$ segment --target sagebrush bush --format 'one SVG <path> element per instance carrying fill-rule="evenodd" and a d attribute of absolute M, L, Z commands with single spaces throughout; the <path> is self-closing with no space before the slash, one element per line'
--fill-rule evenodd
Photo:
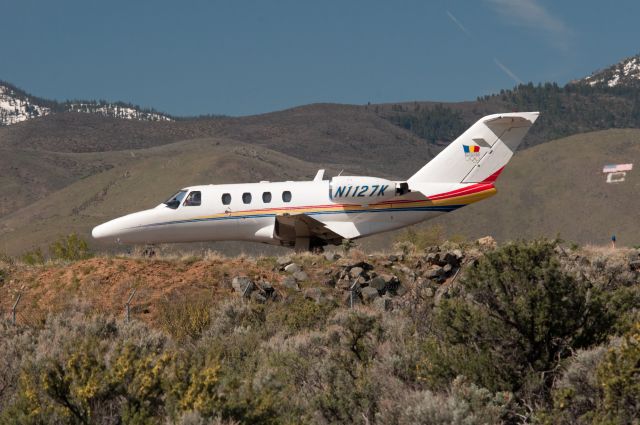
<path fill-rule="evenodd" d="M 70 261 L 75 261 L 91 257 L 92 255 L 87 242 L 74 232 L 68 235 L 60 238 L 52 243 L 49 247 L 49 252 L 52 259 Z"/>
<path fill-rule="evenodd" d="M 208 298 L 198 298 L 196 299 L 181 299 L 163 300 L 159 302 L 158 311 L 158 323 L 162 330 L 163 330 L 173 337 L 179 340 L 199 338 L 202 334 L 209 326 L 211 319 L 210 311 L 214 303 Z"/>
<path fill-rule="evenodd" d="M 591 423 L 598 401 L 601 397 L 602 389 L 598 382 L 596 371 L 605 355 L 607 350 L 603 345 L 587 350 L 579 350 L 570 359 L 561 376 L 554 385 L 553 396 L 554 412 L 553 417 L 556 423 L 572 424 Z"/>
<path fill-rule="evenodd" d="M 21 258 L 23 262 L 29 265 L 36 265 L 45 263 L 45 257 L 40 247 L 28 251 L 23 254 Z"/>
<path fill-rule="evenodd" d="M 409 390 L 398 394 L 394 394 L 391 400 L 385 399 L 381 401 L 381 409 L 377 417 L 379 423 L 399 425 L 422 424 L 438 425 L 459 424 L 472 425 L 495 424 L 503 422 L 513 401 L 513 397 L 509 392 L 493 393 L 470 382 L 464 376 L 459 376 L 452 382 L 449 390 L 445 393 L 437 393 L 427 390 Z"/>
<path fill-rule="evenodd" d="M 96 312 L 86 305 L 71 302 L 67 309 L 34 326 L 0 324 L 0 423 L 60 423 L 303 424 L 372 424 L 617 423 L 633 423 L 638 414 L 638 329 L 631 325 L 637 316 L 638 297 L 637 273 L 629 267 L 627 254 L 615 253 L 615 258 L 585 251 L 564 253 L 554 241 L 513 242 L 489 253 L 474 253 L 458 279 L 441 285 L 403 273 L 403 284 L 412 289 L 406 296 L 395 298 L 392 312 L 361 305 L 352 310 L 330 302 L 319 304 L 293 292 L 281 300 L 258 303 L 236 296 L 220 300 L 174 299 L 161 303 L 155 327 L 134 320 L 130 324 Z M 325 263 L 315 255 L 294 256 L 296 262 L 311 270 L 315 263 Z M 418 267 L 413 255 L 392 267 Z M 272 269 L 274 259 L 259 259 L 260 264 Z M 352 249 L 355 258 L 368 260 L 364 254 Z"/>
<path fill-rule="evenodd" d="M 603 391 L 601 400 L 597 409 L 594 422 L 607 423 L 630 423 L 637 422 L 640 417 L 640 322 L 624 336 L 619 346 L 610 348 L 597 370 L 598 381 Z"/>

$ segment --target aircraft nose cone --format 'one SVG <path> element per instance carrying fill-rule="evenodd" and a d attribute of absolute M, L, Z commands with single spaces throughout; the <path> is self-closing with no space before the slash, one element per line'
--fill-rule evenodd
<path fill-rule="evenodd" d="M 92 237 L 97 240 L 103 240 L 112 236 L 115 234 L 113 227 L 110 223 L 104 223 L 93 228 L 92 233 Z"/>

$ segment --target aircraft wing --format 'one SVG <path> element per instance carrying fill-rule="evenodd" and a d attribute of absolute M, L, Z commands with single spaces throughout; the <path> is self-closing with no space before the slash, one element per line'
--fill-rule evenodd
<path fill-rule="evenodd" d="M 320 239 L 330 244 L 339 245 L 343 239 L 352 237 L 333 231 L 331 224 L 326 225 L 310 216 L 302 214 L 283 215 L 276 216 L 275 231 L 275 235 L 282 240 L 295 241 L 299 238 L 315 238 Z"/>

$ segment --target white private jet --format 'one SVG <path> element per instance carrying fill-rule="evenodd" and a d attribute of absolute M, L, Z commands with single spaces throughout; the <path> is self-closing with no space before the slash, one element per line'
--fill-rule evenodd
<path fill-rule="evenodd" d="M 149 244 L 210 241 L 251 241 L 290 247 L 300 250 L 318 249 L 328 244 L 338 245 L 345 239 L 355 239 L 408 226 L 443 214 L 494 195 L 496 190 L 493 184 L 538 116 L 538 112 L 491 114 L 478 121 L 415 174 L 405 181 L 392 181 L 381 178 L 361 176 L 337 176 L 330 179 L 324 179 L 324 170 L 320 170 L 312 181 L 297 181 L 193 186 L 184 188 L 155 208 L 117 218 L 94 228 L 91 235 L 97 240 L 126 244 Z"/>

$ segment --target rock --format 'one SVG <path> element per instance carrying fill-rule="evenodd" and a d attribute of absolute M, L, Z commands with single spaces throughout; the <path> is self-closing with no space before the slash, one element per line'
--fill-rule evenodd
<path fill-rule="evenodd" d="M 335 261 L 341 258 L 342 257 L 338 254 L 334 252 L 326 252 L 325 251 L 324 256 L 327 261 Z"/>
<path fill-rule="evenodd" d="M 334 279 L 332 278 L 328 278 L 323 281 L 323 286 L 334 287 L 336 286 L 336 283 Z"/>
<path fill-rule="evenodd" d="M 430 264 L 436 264 L 438 261 L 439 263 L 439 254 L 437 253 L 429 253 L 424 257 L 427 263 L 428 262 Z"/>
<path fill-rule="evenodd" d="M 394 254 L 387 256 L 387 260 L 390 262 L 395 262 L 399 261 L 399 257 L 396 255 L 392 255 Z"/>
<path fill-rule="evenodd" d="M 430 268 L 426 270 L 423 274 L 424 277 L 430 279 L 437 279 L 441 277 L 444 274 L 443 267 L 433 264 Z"/>
<path fill-rule="evenodd" d="M 288 276 L 283 279 L 282 284 L 285 288 L 291 289 L 296 291 L 299 290 L 299 287 L 296 279 L 292 276 Z"/>
<path fill-rule="evenodd" d="M 336 288 L 343 290 L 348 291 L 353 283 L 350 280 L 346 279 L 342 279 L 338 281 L 336 285 Z"/>
<path fill-rule="evenodd" d="M 303 271 L 295 271 L 297 272 L 293 273 L 293 277 L 298 281 L 300 282 L 305 281 L 308 279 L 308 275 Z"/>
<path fill-rule="evenodd" d="M 291 263 L 284 267 L 284 271 L 285 271 L 288 273 L 293 274 L 299 271 L 301 271 L 301 267 L 295 263 Z"/>
<path fill-rule="evenodd" d="M 341 300 L 341 304 L 347 307 L 351 307 L 351 302 L 353 302 L 353 305 L 360 303 L 360 299 L 357 293 L 355 292 L 352 294 L 350 291 L 346 291 L 348 292 L 344 292 L 340 299 Z M 352 297 L 353 294 L 353 298 Z"/>
<path fill-rule="evenodd" d="M 255 288 L 254 284 L 248 277 L 244 276 L 237 276 L 232 281 L 232 286 L 237 293 L 242 296 L 249 297 L 254 289 Z"/>
<path fill-rule="evenodd" d="M 380 261 L 379 264 L 382 267 L 390 267 L 394 264 L 393 263 L 392 261 L 384 260 L 382 261 Z"/>
<path fill-rule="evenodd" d="M 452 265 L 450 264 L 446 264 L 442 269 L 442 270 L 444 273 L 445 274 L 449 274 L 453 269 Z"/>
<path fill-rule="evenodd" d="M 312 300 L 319 304 L 323 301 L 323 296 L 322 292 L 320 288 L 314 288 L 316 287 L 312 288 L 307 288 L 304 292 L 304 298 Z"/>
<path fill-rule="evenodd" d="M 378 276 L 378 277 L 382 278 L 385 282 L 386 286 L 387 285 L 400 281 L 399 280 L 396 275 L 385 273 L 383 273 Z"/>
<path fill-rule="evenodd" d="M 409 267 L 405 266 L 404 266 L 399 269 L 403 272 L 401 273 L 403 273 L 410 276 L 415 276 L 415 273 Z"/>
<path fill-rule="evenodd" d="M 396 275 L 385 273 L 381 273 L 378 277 L 384 280 L 385 284 L 385 290 L 387 291 L 394 290 L 400 283 L 400 281 Z"/>
<path fill-rule="evenodd" d="M 400 285 L 399 285 L 392 291 L 394 295 L 401 297 L 405 295 L 408 291 L 408 288 L 404 286 Z"/>
<path fill-rule="evenodd" d="M 361 293 L 363 300 L 365 303 L 369 303 L 379 297 L 379 293 L 377 289 L 374 288 L 369 286 L 361 289 Z"/>
<path fill-rule="evenodd" d="M 383 311 L 391 311 L 392 309 L 392 299 L 387 296 L 383 296 L 385 297 L 380 297 L 376 299 L 374 299 L 373 304 L 375 307 Z"/>
<path fill-rule="evenodd" d="M 372 287 L 381 292 L 385 290 L 386 288 L 386 281 L 382 277 L 378 276 L 368 282 L 370 288 L 371 287 Z"/>
<path fill-rule="evenodd" d="M 444 265 L 456 266 L 456 267 L 460 264 L 460 260 L 463 256 L 458 256 L 452 251 L 453 252 L 448 252 L 444 254 L 443 259 Z"/>
<path fill-rule="evenodd" d="M 251 295 L 251 299 L 256 302 L 261 303 L 265 303 L 267 300 L 267 298 L 263 295 L 258 292 L 253 292 Z"/>
<path fill-rule="evenodd" d="M 278 266 L 283 267 L 287 266 L 287 265 L 291 264 L 291 260 L 289 258 L 285 257 L 278 257 L 276 261 L 277 261 Z"/>
<path fill-rule="evenodd" d="M 354 278 L 356 278 L 362 275 L 364 271 L 365 270 L 361 267 L 359 267 L 355 266 L 357 267 L 352 267 L 349 272 L 350 276 Z"/>
<path fill-rule="evenodd" d="M 374 267 L 370 264 L 364 261 L 360 261 L 360 262 L 350 264 L 345 267 L 349 270 L 350 270 L 354 268 L 359 267 L 363 269 L 365 271 L 372 270 Z"/>
<path fill-rule="evenodd" d="M 275 290 L 273 286 L 270 282 L 266 281 L 262 281 L 260 282 L 259 283 L 259 287 L 260 287 L 262 291 L 264 296 L 269 297 L 270 297 L 274 294 Z"/>
<path fill-rule="evenodd" d="M 476 243 L 482 247 L 490 248 L 494 248 L 498 245 L 497 244 L 494 238 L 490 236 L 486 236 L 477 240 Z"/>

